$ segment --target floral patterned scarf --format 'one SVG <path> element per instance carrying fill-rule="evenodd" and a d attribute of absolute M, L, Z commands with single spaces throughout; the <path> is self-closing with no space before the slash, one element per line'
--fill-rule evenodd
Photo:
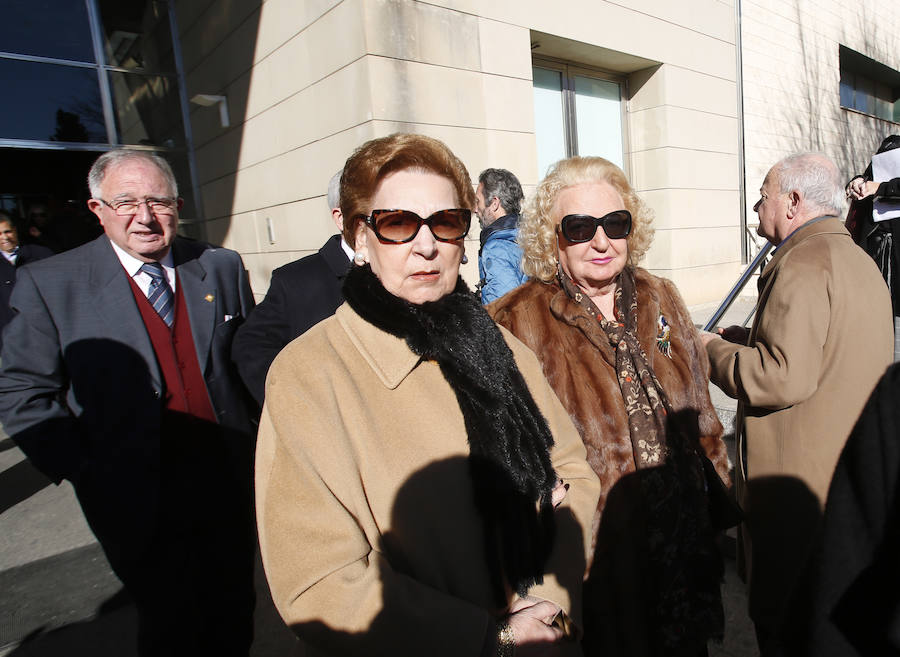
<path fill-rule="evenodd" d="M 638 474 L 648 533 L 646 549 L 655 582 L 654 608 L 647 610 L 657 631 L 653 641 L 658 655 L 674 656 L 704 654 L 707 638 L 723 636 L 724 622 L 720 586 L 723 570 L 721 555 L 716 545 L 709 510 L 709 499 L 703 467 L 696 414 L 674 413 L 638 339 L 637 316 L 637 298 L 633 271 L 628 267 L 620 274 L 615 295 L 615 320 L 606 319 L 589 297 L 560 270 L 558 280 L 568 296 L 598 321 L 615 351 L 615 368 L 626 409 L 635 465 Z M 668 343 L 658 345 L 663 354 L 672 347 Z"/>

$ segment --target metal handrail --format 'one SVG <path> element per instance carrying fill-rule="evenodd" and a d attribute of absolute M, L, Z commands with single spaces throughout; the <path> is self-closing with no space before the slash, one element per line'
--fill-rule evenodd
<path fill-rule="evenodd" d="M 717 309 L 704 326 L 702 330 L 709 331 L 716 327 L 718 323 L 733 303 L 757 269 L 761 270 L 764 265 L 765 260 L 773 246 L 771 243 L 767 242 L 760 249 L 753 261 L 745 270 L 731 289 Z M 754 309 L 744 322 L 745 326 L 755 311 L 755 306 Z"/>

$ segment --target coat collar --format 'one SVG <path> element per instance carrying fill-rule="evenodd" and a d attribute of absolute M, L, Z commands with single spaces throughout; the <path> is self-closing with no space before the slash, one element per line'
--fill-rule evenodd
<path fill-rule="evenodd" d="M 850 239 L 850 235 L 839 218 L 832 216 L 816 221 L 807 223 L 794 231 L 777 249 L 763 271 L 759 281 L 766 277 L 791 250 L 795 249 L 798 245 L 815 236 L 825 234 L 834 234 L 845 235 Z"/>
<path fill-rule="evenodd" d="M 351 263 L 343 249 L 341 241 L 341 235 L 334 235 L 328 239 L 318 252 L 337 279 L 343 279 L 346 275 L 350 268 Z"/>
<path fill-rule="evenodd" d="M 592 317 L 583 307 L 571 299 L 555 281 L 550 286 L 552 290 L 550 301 L 550 311 L 557 319 L 580 330 L 590 342 L 596 346 L 605 360 L 611 365 L 615 365 L 615 352 L 606 335 L 596 318 Z M 648 284 L 651 275 L 642 268 L 635 268 L 634 272 L 638 314 L 637 329 L 637 337 L 652 366 L 656 353 L 656 335 L 658 319 L 660 314 L 660 300 L 655 286 Z"/>
<path fill-rule="evenodd" d="M 337 310 L 335 316 L 365 361 L 388 389 L 395 389 L 414 370 L 421 358 L 410 349 L 404 340 L 381 330 L 359 316 L 348 304 L 344 303 Z"/>

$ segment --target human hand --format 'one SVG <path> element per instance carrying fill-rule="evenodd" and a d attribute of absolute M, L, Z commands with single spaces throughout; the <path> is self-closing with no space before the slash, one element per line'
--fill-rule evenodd
<path fill-rule="evenodd" d="M 746 345 L 748 341 L 750 332 L 748 328 L 736 325 L 733 325 L 726 328 L 717 328 L 717 331 L 720 336 L 727 341 L 738 344 Z"/>
<path fill-rule="evenodd" d="M 564 483 L 562 479 L 559 479 L 552 492 L 551 502 L 555 508 L 560 505 L 566 496 L 569 486 L 568 484 Z"/>
<path fill-rule="evenodd" d="M 563 632 L 551 624 L 561 610 L 557 605 L 549 601 L 532 599 L 517 599 L 511 607 L 511 614 L 504 619 L 512 631 L 516 657 L 551 657 L 560 654 L 560 643 L 563 639 Z"/>
<path fill-rule="evenodd" d="M 861 177 L 856 177 L 847 185 L 847 194 L 848 198 L 855 200 L 863 199 L 876 193 L 879 185 L 879 183 L 875 181 L 866 181 Z"/>
<path fill-rule="evenodd" d="M 708 332 L 710 331 L 698 330 L 700 341 L 705 348 L 707 344 L 713 340 L 721 338 L 718 333 Z"/>

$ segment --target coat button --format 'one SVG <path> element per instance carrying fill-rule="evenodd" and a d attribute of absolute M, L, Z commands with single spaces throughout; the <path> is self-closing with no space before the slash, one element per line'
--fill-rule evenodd
<path fill-rule="evenodd" d="M 153 395 L 155 399 L 159 399 L 161 396 L 161 392 L 158 390 L 154 390 L 153 393 Z"/>

